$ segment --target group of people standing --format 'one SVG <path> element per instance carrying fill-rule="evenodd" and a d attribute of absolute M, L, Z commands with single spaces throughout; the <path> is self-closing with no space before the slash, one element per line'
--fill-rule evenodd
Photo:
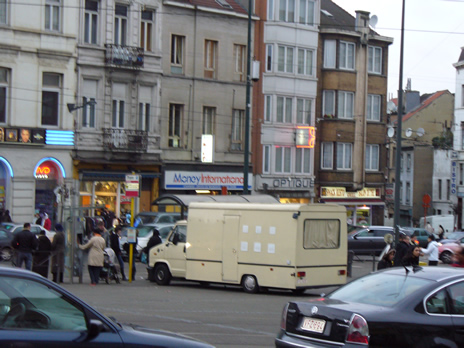
<path fill-rule="evenodd" d="M 46 235 L 43 229 L 37 238 L 31 231 L 31 223 L 24 223 L 23 230 L 16 234 L 12 241 L 12 246 L 16 251 L 16 266 L 21 268 L 24 263 L 26 269 L 38 273 L 47 278 L 48 276 L 51 261 L 51 270 L 53 277 L 53 282 L 62 283 L 65 263 L 65 238 L 63 225 L 59 224 L 55 225 L 55 234 L 52 242 Z"/>
<path fill-rule="evenodd" d="M 379 262 L 377 268 L 378 270 L 391 267 L 412 266 L 419 266 L 420 255 L 428 255 L 428 266 L 437 266 L 439 261 L 438 250 L 438 245 L 433 234 L 429 234 L 427 248 L 422 248 L 418 245 L 417 240 L 411 241 L 410 237 L 404 233 L 400 233 L 399 238 L 399 242 L 396 247 L 396 249 L 389 250 L 382 258 Z"/>

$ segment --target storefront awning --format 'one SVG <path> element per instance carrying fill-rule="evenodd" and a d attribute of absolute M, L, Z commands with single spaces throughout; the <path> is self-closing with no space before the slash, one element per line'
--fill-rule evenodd
<path fill-rule="evenodd" d="M 379 199 L 321 199 L 321 203 L 332 203 L 344 205 L 380 205 L 384 206 L 385 202 Z"/>
<path fill-rule="evenodd" d="M 83 171 L 79 174 L 83 174 L 81 180 L 90 181 L 125 181 L 126 175 L 132 173 L 124 172 L 114 172 L 92 171 Z M 157 178 L 161 177 L 161 174 L 156 172 L 140 172 L 136 174 L 142 175 L 142 178 Z"/>

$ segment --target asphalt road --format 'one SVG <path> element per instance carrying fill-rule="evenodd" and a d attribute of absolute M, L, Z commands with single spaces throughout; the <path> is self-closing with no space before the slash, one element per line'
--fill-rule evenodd
<path fill-rule="evenodd" d="M 74 284 L 66 283 L 63 286 L 108 316 L 115 317 L 120 322 L 137 324 L 147 327 L 171 331 L 183 334 L 205 341 L 218 347 L 272 347 L 279 328 L 281 311 L 285 303 L 291 300 L 309 298 L 328 292 L 336 288 L 309 289 L 301 296 L 295 296 L 289 291 L 272 291 L 256 294 L 246 294 L 238 287 L 233 286 L 213 285 L 203 288 L 198 282 L 172 281 L 170 286 L 159 286 L 146 280 L 145 265 L 137 263 L 137 281 L 118 284 L 100 284 L 95 287 L 89 286 L 88 272 L 84 272 L 84 284 L 77 283 L 78 279 L 74 278 Z M 349 281 L 370 272 L 372 268 L 372 262 L 355 260 L 353 264 L 353 277 Z"/>

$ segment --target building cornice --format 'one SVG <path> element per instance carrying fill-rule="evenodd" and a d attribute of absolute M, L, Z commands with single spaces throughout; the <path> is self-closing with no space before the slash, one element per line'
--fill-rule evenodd
<path fill-rule="evenodd" d="M 333 34 L 349 36 L 359 38 L 361 37 L 361 33 L 359 32 L 350 31 L 346 31 L 338 29 L 330 28 L 320 28 L 320 33 L 323 34 Z M 377 35 L 369 35 L 369 40 L 373 40 L 382 41 L 390 44 L 393 43 L 393 39 L 394 38 Z"/>
<path fill-rule="evenodd" d="M 169 1 L 164 1 L 163 5 L 171 6 L 188 9 L 193 10 L 197 10 L 210 13 L 244 19 L 248 19 L 248 15 L 229 11 L 225 11 L 208 7 L 188 4 L 175 2 L 176 1 L 171 1 L 167 0 Z M 257 21 L 261 19 L 257 16 L 252 16 L 252 20 L 253 20 Z"/>

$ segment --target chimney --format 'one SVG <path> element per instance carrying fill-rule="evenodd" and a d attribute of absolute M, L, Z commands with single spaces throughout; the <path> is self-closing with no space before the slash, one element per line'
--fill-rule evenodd
<path fill-rule="evenodd" d="M 369 27 L 369 18 L 370 12 L 358 10 L 356 12 L 355 31 L 360 32 L 361 34 L 361 42 L 362 44 L 366 44 L 368 43 Z"/>

